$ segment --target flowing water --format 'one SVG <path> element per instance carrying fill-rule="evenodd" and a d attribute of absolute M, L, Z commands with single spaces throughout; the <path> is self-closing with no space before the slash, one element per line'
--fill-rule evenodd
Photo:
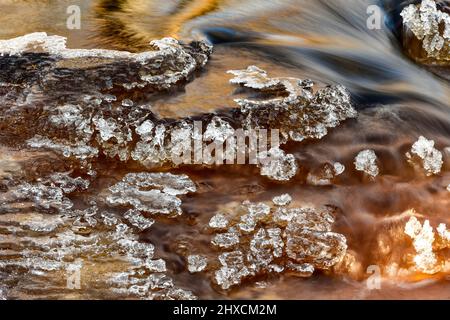
<path fill-rule="evenodd" d="M 185 87 L 148 98 L 154 113 L 161 118 L 181 119 L 236 108 L 234 99 L 248 95 L 227 82 L 233 77 L 225 71 L 255 65 L 266 71 L 270 77 L 292 77 L 313 80 L 317 86 L 340 84 L 350 91 L 357 117 L 345 121 L 322 138 L 286 144 L 286 151 L 294 155 L 300 167 L 298 174 L 287 182 L 270 181 L 252 165 L 194 166 L 162 169 L 175 174 L 187 174 L 196 185 L 196 192 L 181 197 L 183 214 L 175 218 L 155 218 L 155 224 L 138 234 L 139 240 L 155 245 L 155 256 L 166 261 L 167 273 L 178 287 L 188 290 L 201 299 L 216 298 L 335 299 L 450 298 L 449 266 L 434 274 L 411 271 L 402 274 L 390 271 L 394 265 L 401 266 L 414 255 L 413 243 L 404 233 L 404 227 L 410 216 L 415 214 L 422 223 L 426 218 L 436 228 L 441 222 L 450 225 L 450 137 L 450 87 L 448 66 L 420 65 L 404 53 L 399 12 L 412 1 L 316 0 L 183 0 L 24 1 L 0 0 L 0 39 L 8 39 L 39 31 L 67 37 L 67 48 L 99 48 L 142 52 L 151 40 L 170 36 L 185 41 L 204 40 L 214 45 L 214 50 L 207 64 Z M 218 253 L 208 245 L 212 234 L 204 229 L 211 217 L 218 211 L 235 206 L 242 201 L 265 202 L 287 192 L 296 206 L 334 206 L 338 209 L 333 230 L 345 236 L 353 262 L 330 271 L 317 271 L 310 277 L 298 277 L 283 273 L 277 276 L 264 274 L 225 291 L 210 282 L 210 275 L 203 273 L 190 274 L 186 269 L 185 253 L 201 252 L 212 259 Z M 116 262 L 90 262 L 82 269 L 81 290 L 64 289 L 64 274 L 51 274 L 45 281 L 35 280 L 40 276 L 23 268 L 1 270 L 0 289 L 9 298 L 108 298 L 123 297 L 94 280 L 99 274 L 127 268 Z M 20 131 L 16 136 L 0 132 L 0 179 L 33 182 L 50 173 L 69 169 L 75 173 L 83 171 L 48 152 L 26 149 L 19 141 Z M 93 202 L 127 173 L 145 171 L 139 164 L 110 159 L 96 165 L 97 175 L 87 190 L 69 197 L 75 204 Z M 15 210 L 0 210 L 2 260 L 10 259 L 20 235 L 7 228 L 35 219 L 37 214 L 28 202 L 14 204 Z M 420 135 L 435 141 L 435 148 L 443 152 L 443 165 L 440 174 L 428 176 L 408 163 L 405 155 Z M 346 166 L 346 171 L 329 185 L 312 185 L 306 177 L 329 161 L 337 161 Z M 353 162 L 356 155 L 363 149 L 373 149 L 377 155 L 380 174 L 373 180 L 355 170 Z M 368 30 L 366 23 L 368 6 L 375 4 L 383 9 L 384 19 L 380 30 Z M 66 26 L 68 5 L 79 5 L 81 9 L 81 30 L 69 30 Z M 381 289 L 370 290 L 366 282 L 373 272 L 365 272 L 373 264 L 381 270 Z M 439 251 L 439 259 L 450 264 L 450 246 Z M 43 212 L 39 219 L 50 224 L 55 215 Z M 0 191 L 6 194 L 9 187 L 6 183 Z"/>

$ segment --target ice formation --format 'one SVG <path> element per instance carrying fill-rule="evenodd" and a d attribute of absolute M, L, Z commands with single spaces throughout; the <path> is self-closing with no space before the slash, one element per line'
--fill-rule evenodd
<path fill-rule="evenodd" d="M 329 163 L 327 162 L 318 169 L 308 173 L 307 178 L 307 183 L 314 185 L 330 185 L 336 177 L 342 174 L 345 170 L 345 166 L 339 162 Z"/>
<path fill-rule="evenodd" d="M 194 273 L 203 271 L 207 266 L 207 258 L 203 256 L 199 255 L 189 255 L 187 258 L 188 264 L 188 268 L 189 272 Z"/>
<path fill-rule="evenodd" d="M 97 203 L 91 203 L 84 209 L 75 209 L 69 196 L 88 187 L 89 182 L 79 177 L 73 178 L 67 173 L 53 173 L 47 178 L 35 183 L 27 182 L 12 187 L 8 191 L 0 194 L 0 200 L 3 205 L 3 213 L 0 217 L 0 242 L 2 258 L 0 262 L 0 277 L 2 284 L 2 296 L 9 299 L 20 297 L 52 299 L 56 297 L 50 292 L 54 291 L 91 299 L 120 298 L 157 299 L 196 299 L 195 294 L 176 286 L 171 278 L 166 275 L 167 268 L 164 260 L 156 257 L 154 244 L 141 241 L 133 228 L 140 230 L 150 227 L 152 222 L 135 211 L 129 211 L 121 217 L 120 212 L 101 211 Z M 15 204 L 24 199 L 30 199 L 32 208 L 23 207 L 23 212 L 16 214 Z M 182 185 L 171 184 L 167 188 L 168 192 L 176 194 L 181 192 Z M 77 290 L 73 291 L 71 285 L 75 285 Z M 51 291 L 41 289 L 51 287 Z M 48 214 L 49 210 L 56 214 Z"/>
<path fill-rule="evenodd" d="M 224 229 L 228 226 L 229 222 L 227 217 L 223 214 L 222 213 L 218 213 L 212 217 L 209 222 L 209 227 L 216 229 Z"/>
<path fill-rule="evenodd" d="M 350 94 L 343 86 L 328 86 L 313 93 L 313 82 L 309 80 L 302 80 L 295 78 L 269 78 L 265 71 L 255 66 L 250 66 L 245 70 L 233 70 L 227 71 L 235 76 L 230 82 L 254 89 L 263 93 L 276 95 L 271 99 L 256 100 L 244 99 L 235 99 L 236 103 L 241 107 L 241 112 L 245 117 L 243 122 L 244 128 L 270 128 L 279 129 L 284 138 L 299 141 L 313 138 L 320 139 L 328 133 L 328 128 L 335 127 L 348 118 L 356 118 L 356 112 L 351 103 Z"/>
<path fill-rule="evenodd" d="M 440 250 L 450 248 L 450 231 L 447 230 L 445 224 L 441 224 L 436 228 L 437 233 L 436 235 L 428 220 L 424 220 L 423 224 L 413 215 L 406 224 L 404 230 L 405 234 L 409 236 L 412 239 L 414 248 L 416 252 L 413 259 L 416 269 L 421 272 L 429 274 L 434 274 L 443 270 L 445 266 L 444 261 L 438 258 L 437 252 Z"/>
<path fill-rule="evenodd" d="M 420 136 L 418 140 L 411 146 L 411 151 L 406 153 L 407 158 L 409 163 L 415 167 L 420 165 L 428 176 L 433 175 L 439 174 L 441 170 L 443 163 L 442 157 L 442 153 L 434 147 L 435 143 L 433 140 L 428 140 L 424 137 Z"/>
<path fill-rule="evenodd" d="M 168 173 L 151 173 L 143 172 L 141 173 L 129 173 L 121 181 L 109 188 L 111 193 L 107 198 L 107 202 L 113 206 L 122 205 L 129 205 L 137 210 L 154 214 L 173 215 L 177 215 L 181 214 L 181 201 L 177 196 L 197 191 L 195 185 L 186 175 L 175 175 Z"/>
<path fill-rule="evenodd" d="M 356 155 L 355 160 L 354 162 L 356 170 L 361 171 L 362 171 L 372 177 L 376 177 L 379 173 L 379 169 L 376 162 L 377 162 L 377 157 L 374 151 L 372 150 L 364 150 L 360 152 L 359 152 L 357 156 Z"/>
<path fill-rule="evenodd" d="M 295 158 L 292 154 L 286 154 L 282 149 L 274 147 L 269 150 L 265 152 L 262 152 L 258 155 L 260 164 L 261 171 L 261 175 L 266 176 L 274 180 L 281 181 L 287 181 L 296 175 L 298 168 Z"/>
<path fill-rule="evenodd" d="M 306 277 L 311 276 L 316 269 L 329 269 L 341 261 L 347 250 L 346 238 L 340 234 L 331 231 L 334 221 L 332 208 L 317 209 L 288 207 L 292 198 L 286 193 L 273 199 L 273 205 L 245 201 L 238 209 L 234 208 L 235 214 L 230 215 L 229 223 L 220 223 L 221 230 L 217 230 L 215 222 L 210 228 L 216 232 L 212 238 L 212 244 L 220 250 L 217 259 L 219 264 L 216 269 L 212 263 L 210 271 L 213 281 L 223 289 L 228 289 L 239 284 L 245 279 L 250 279 L 264 274 L 273 273 L 277 274 L 285 272 L 299 276 Z M 221 221 L 224 214 L 220 212 L 219 219 L 217 215 L 212 219 Z"/>
<path fill-rule="evenodd" d="M 449 61 L 450 53 L 450 15 L 445 12 L 438 9 L 434 0 L 422 0 L 420 5 L 411 4 L 403 9 L 401 13 L 403 21 L 405 32 L 404 38 L 408 38 L 408 32 L 412 32 L 415 37 L 421 42 L 422 47 L 425 51 L 427 56 L 438 60 Z"/>
<path fill-rule="evenodd" d="M 30 148 L 50 150 L 74 161 L 80 161 L 86 170 L 91 170 L 96 158 L 104 156 L 122 161 L 136 161 L 149 168 L 185 164 L 216 165 L 234 159 L 236 145 L 226 148 L 223 159 L 218 159 L 209 152 L 212 141 L 216 144 L 234 141 L 237 130 L 247 133 L 252 129 L 280 130 L 283 144 L 289 139 L 297 141 L 312 138 L 320 138 L 327 134 L 329 128 L 335 127 L 345 120 L 357 116 L 351 104 L 349 93 L 341 86 L 332 86 L 321 89 L 314 93 L 312 81 L 289 78 L 269 78 L 264 71 L 256 67 L 250 67 L 246 70 L 232 71 L 236 76 L 231 82 L 278 96 L 267 100 L 236 100 L 240 108 L 233 109 L 222 115 L 206 114 L 200 117 L 201 127 L 197 128 L 192 118 L 176 120 L 160 119 L 151 111 L 151 106 L 144 102 L 152 95 L 166 93 L 190 80 L 195 71 L 203 67 L 208 60 L 213 48 L 202 42 L 182 43 L 170 37 L 150 42 L 149 51 L 140 53 L 106 50 L 66 49 L 64 37 L 36 33 L 13 39 L 0 41 L 0 66 L 2 70 L 0 77 L 0 101 L 2 116 L 0 124 L 5 130 L 4 134 L 27 144 Z M 290 180 L 298 170 L 294 155 L 285 153 L 271 138 L 266 141 L 268 152 L 260 155 L 259 160 L 270 158 L 266 163 L 259 162 L 261 173 L 271 179 L 282 181 Z M 200 151 L 201 159 L 193 158 L 194 151 Z M 195 139 L 201 140 L 196 145 Z"/>

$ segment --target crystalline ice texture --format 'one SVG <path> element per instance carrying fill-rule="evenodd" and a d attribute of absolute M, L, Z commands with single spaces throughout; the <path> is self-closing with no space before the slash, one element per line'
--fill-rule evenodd
<path fill-rule="evenodd" d="M 364 172 L 372 177 L 376 177 L 379 173 L 379 171 L 378 167 L 376 163 L 377 159 L 377 157 L 374 151 L 372 150 L 364 150 L 360 152 L 359 152 L 357 156 L 356 155 L 355 160 L 354 162 L 356 170 Z"/>
<path fill-rule="evenodd" d="M 143 173 L 131 173 L 126 175 L 123 180 L 110 188 L 111 194 L 107 198 L 108 203 L 112 205 L 132 205 L 134 209 L 155 214 L 181 214 L 181 200 L 175 196 L 191 192 L 195 192 L 196 188 L 194 183 L 185 175 L 175 175 L 168 173 Z"/>
<path fill-rule="evenodd" d="M 308 184 L 316 185 L 327 185 L 331 184 L 333 179 L 343 173 L 345 169 L 345 166 L 338 162 L 332 163 L 326 163 L 318 170 L 314 172 L 310 172 L 307 177 Z"/>
<path fill-rule="evenodd" d="M 218 257 L 221 266 L 214 271 L 214 265 L 211 265 L 215 282 L 223 289 L 228 289 L 232 286 L 240 284 L 244 278 L 250 279 L 256 276 L 267 273 L 280 273 L 287 272 L 303 277 L 311 276 L 315 269 L 328 269 L 340 262 L 346 253 L 347 246 L 346 239 L 343 235 L 331 231 L 334 221 L 330 207 L 319 210 L 311 208 L 287 208 L 292 198 L 287 193 L 273 199 L 275 206 L 272 207 L 263 202 L 255 203 L 244 201 L 231 221 L 227 221 L 227 233 L 217 233 L 213 236 L 212 243 L 220 250 L 224 251 L 235 250 L 231 252 L 220 253 Z M 225 228 L 225 222 L 220 226 Z"/>
<path fill-rule="evenodd" d="M 248 269 L 244 263 L 244 254 L 240 251 L 235 251 L 231 252 L 224 253 L 219 256 L 219 260 L 222 266 L 215 273 L 215 279 L 216 283 L 222 287 L 222 289 L 229 289 L 231 286 L 240 284 L 242 279 L 249 275 L 250 273 Z"/>
<path fill-rule="evenodd" d="M 290 154 L 287 154 L 282 150 L 278 148 L 271 148 L 270 150 L 265 152 L 261 152 L 258 156 L 260 164 L 261 171 L 261 175 L 266 176 L 274 180 L 281 181 L 287 181 L 296 175 L 298 169 L 294 155 Z"/>
<path fill-rule="evenodd" d="M 242 113 L 247 116 L 243 123 L 245 128 L 270 128 L 279 129 L 282 135 L 296 141 L 313 138 L 320 139 L 328 133 L 328 128 L 335 127 L 348 118 L 356 117 L 356 112 L 350 102 L 350 95 L 344 87 L 340 86 L 327 87 L 319 90 L 314 94 L 312 90 L 312 81 L 292 78 L 269 78 L 266 72 L 254 66 L 250 66 L 245 70 L 233 70 L 227 71 L 236 76 L 229 82 L 239 84 L 266 93 L 276 93 L 276 98 L 261 100 L 239 99 L 234 100 L 241 108 Z"/>
<path fill-rule="evenodd" d="M 286 230 L 286 252 L 289 257 L 298 263 L 309 263 L 318 268 L 323 269 L 327 269 L 341 261 L 345 254 L 347 248 L 346 239 L 343 235 L 337 233 L 331 232 L 329 226 L 323 228 L 324 224 L 320 223 L 317 225 L 311 224 L 309 220 L 305 222 L 304 217 L 298 216 L 288 223 Z"/>
<path fill-rule="evenodd" d="M 423 225 L 414 217 L 411 217 L 409 221 L 406 223 L 404 231 L 413 241 L 413 245 L 417 253 L 414 257 L 414 261 L 417 269 L 422 272 L 426 273 L 433 274 L 439 271 L 437 264 L 437 260 L 434 252 L 433 251 L 433 243 L 435 239 L 433 229 L 430 225 L 428 220 L 425 221 Z"/>
<path fill-rule="evenodd" d="M 144 230 L 149 228 L 153 225 L 155 221 L 152 219 L 145 218 L 138 210 L 136 210 L 130 209 L 132 210 L 128 210 L 124 216 L 124 218 L 128 220 L 130 223 L 132 225 L 140 230 Z"/>
<path fill-rule="evenodd" d="M 405 28 L 413 33 L 416 38 L 422 41 L 422 46 L 429 57 L 433 57 L 444 60 L 449 60 L 448 54 L 450 51 L 450 17 L 447 13 L 438 10 L 435 1 L 431 0 L 422 0 L 421 4 L 417 6 L 412 4 L 404 8 L 401 14 Z"/>
<path fill-rule="evenodd" d="M 406 153 L 406 156 L 411 164 L 414 165 L 418 162 L 420 163 L 428 176 L 435 174 L 439 174 L 443 165 L 442 154 L 440 151 L 434 148 L 434 144 L 435 144 L 433 140 L 428 140 L 424 137 L 420 136 L 418 140 L 412 145 L 411 151 Z"/>
<path fill-rule="evenodd" d="M 224 214 L 219 213 L 215 215 L 210 219 L 209 224 L 210 227 L 216 229 L 223 229 L 227 227 L 229 222 L 227 218 Z"/>
<path fill-rule="evenodd" d="M 219 247 L 224 248 L 230 248 L 234 246 L 239 243 L 239 234 L 236 232 L 225 232 L 227 233 L 222 233 L 216 234 L 211 242 L 213 244 Z"/>

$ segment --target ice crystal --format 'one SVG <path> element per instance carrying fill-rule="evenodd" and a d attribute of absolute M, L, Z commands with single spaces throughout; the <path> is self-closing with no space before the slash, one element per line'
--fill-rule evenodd
<path fill-rule="evenodd" d="M 194 273 L 203 271 L 207 266 L 207 258 L 201 255 L 189 255 L 187 258 L 188 264 L 188 268 L 189 272 Z"/>
<path fill-rule="evenodd" d="M 377 164 L 377 157 L 374 151 L 372 150 L 364 150 L 360 152 L 359 152 L 357 156 L 356 155 L 355 160 L 354 162 L 356 170 L 364 172 L 372 177 L 376 177 L 379 173 L 379 170 Z"/>
<path fill-rule="evenodd" d="M 217 229 L 223 229 L 227 227 L 229 222 L 227 218 L 224 214 L 220 213 L 218 213 L 212 217 L 209 222 L 209 226 L 212 228 Z"/>
<path fill-rule="evenodd" d="M 236 232 L 231 231 L 233 232 L 228 232 L 224 233 L 216 234 L 212 240 L 211 243 L 219 247 L 224 248 L 230 248 L 234 246 L 239 243 L 239 234 Z"/>
<path fill-rule="evenodd" d="M 221 229 L 228 227 L 227 232 L 216 233 L 212 238 L 212 243 L 218 250 L 233 251 L 220 253 L 217 258 L 221 265 L 216 269 L 212 263 L 210 271 L 213 275 L 213 281 L 225 290 L 241 283 L 243 279 L 249 279 L 265 273 L 280 273 L 287 272 L 303 277 L 311 276 L 315 269 L 328 269 L 340 262 L 344 257 L 347 248 L 345 236 L 331 231 L 334 220 L 331 207 L 320 210 L 309 208 L 287 208 L 292 198 L 285 194 L 274 199 L 274 207 L 262 202 L 256 203 L 244 201 L 237 211 L 237 215 L 230 219 L 226 225 L 222 224 Z"/>
<path fill-rule="evenodd" d="M 434 0 L 422 0 L 420 5 L 411 4 L 403 9 L 401 13 L 403 20 L 404 27 L 406 32 L 412 32 L 416 38 L 422 42 L 422 47 L 425 51 L 428 57 L 436 58 L 439 60 L 449 60 L 448 56 L 450 52 L 450 17 L 446 12 L 438 10 L 438 9 Z M 403 37 L 407 38 L 407 34 Z"/>
<path fill-rule="evenodd" d="M 111 193 L 107 198 L 108 203 L 112 205 L 130 205 L 137 210 L 154 214 L 163 214 L 167 215 L 174 214 L 181 214 L 181 200 L 176 196 L 196 191 L 195 184 L 185 175 L 175 175 L 168 173 L 144 173 L 129 173 L 121 181 L 109 188 Z"/>
<path fill-rule="evenodd" d="M 328 133 L 328 128 L 335 127 L 348 118 L 356 117 L 356 112 L 350 101 L 350 95 L 343 86 L 333 86 L 320 89 L 314 95 L 312 81 L 293 78 L 269 78 L 265 71 L 255 66 L 251 66 L 244 70 L 233 70 L 227 71 L 235 76 L 230 82 L 258 90 L 264 93 L 275 94 L 275 98 L 263 100 L 237 99 L 235 101 L 239 105 L 244 116 L 244 128 L 270 128 L 279 129 L 283 136 L 296 141 L 313 138 L 320 139 Z"/>
<path fill-rule="evenodd" d="M 430 176 L 431 175 L 440 173 L 443 163 L 442 157 L 442 153 L 434 147 L 435 144 L 433 140 L 428 140 L 424 137 L 420 136 L 418 140 L 411 146 L 411 151 L 406 153 L 407 160 L 414 166 L 421 165 L 425 171 L 426 175 Z"/>
<path fill-rule="evenodd" d="M 280 206 L 286 206 L 290 204 L 292 200 L 291 196 L 288 194 L 282 194 L 282 195 L 275 197 L 272 200 L 275 205 Z"/>
<path fill-rule="evenodd" d="M 331 181 L 345 171 L 345 166 L 338 162 L 333 163 L 326 163 L 317 170 L 312 172 L 308 173 L 307 180 L 309 184 L 316 185 L 329 185 L 333 182 Z"/>
<path fill-rule="evenodd" d="M 234 251 L 221 254 L 218 258 L 222 266 L 215 273 L 215 280 L 217 284 L 221 286 L 222 289 L 229 289 L 231 286 L 240 284 L 243 278 L 247 277 L 250 273 L 248 269 L 244 263 L 244 254 L 240 251 Z"/>
<path fill-rule="evenodd" d="M 48 179 L 44 179 L 40 182 L 34 184 L 26 182 L 18 186 L 13 192 L 16 199 L 21 199 L 23 200 L 28 199 L 33 201 L 36 207 L 46 209 L 51 209 L 63 212 L 73 207 L 73 203 L 65 195 L 72 192 L 76 190 L 84 190 L 89 186 L 89 182 L 79 177 L 75 178 L 70 177 L 67 173 L 53 173 Z"/>
<path fill-rule="evenodd" d="M 262 152 L 258 155 L 259 157 L 261 171 L 261 175 L 266 176 L 274 180 L 281 181 L 287 181 L 296 175 L 298 169 L 294 155 L 290 154 L 287 154 L 282 150 L 278 148 L 273 148 L 268 151 Z"/>
<path fill-rule="evenodd" d="M 435 238 L 433 230 L 427 219 L 423 225 L 414 217 L 411 217 L 405 226 L 404 232 L 413 240 L 413 244 L 415 249 L 417 253 L 414 257 L 414 261 L 417 269 L 423 272 L 432 274 L 438 271 L 436 266 L 437 260 L 432 247 Z"/>

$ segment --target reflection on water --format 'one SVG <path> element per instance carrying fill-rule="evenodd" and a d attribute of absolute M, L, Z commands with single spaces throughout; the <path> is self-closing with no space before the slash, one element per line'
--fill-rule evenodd
<path fill-rule="evenodd" d="M 299 174 L 288 183 L 276 183 L 260 176 L 253 166 L 183 167 L 171 172 L 188 174 L 198 187 L 198 191 L 183 198 L 183 215 L 174 219 L 160 219 L 148 230 L 139 234 L 140 239 L 155 244 L 157 255 L 165 260 L 170 274 L 178 287 L 187 288 L 200 298 L 265 298 L 293 299 L 298 298 L 382 298 L 450 298 L 448 272 L 432 276 L 414 275 L 401 280 L 385 272 L 381 290 L 368 290 L 365 282 L 367 265 L 381 265 L 385 269 L 406 254 L 401 245 L 411 248 L 410 240 L 399 239 L 407 220 L 400 214 L 413 208 L 436 228 L 440 222 L 449 225 L 450 193 L 445 189 L 450 183 L 450 83 L 404 56 L 398 37 L 399 29 L 398 14 L 408 1 L 335 0 L 331 1 L 289 0 L 265 1 L 249 0 L 91 1 L 38 1 L 34 3 L 8 0 L 0 0 L 1 18 L 0 39 L 6 39 L 37 31 L 67 36 L 69 48 L 103 48 L 142 51 L 152 39 L 170 36 L 185 40 L 198 39 L 207 40 L 214 44 L 214 53 L 208 63 L 184 89 L 151 97 L 152 110 L 162 118 L 183 118 L 237 107 L 233 99 L 244 94 L 228 84 L 227 69 L 244 69 L 249 65 L 255 65 L 267 71 L 272 77 L 281 76 L 313 79 L 318 85 L 341 84 L 349 88 L 359 117 L 345 122 L 321 140 L 288 144 L 288 151 L 294 155 L 301 167 Z M 203 274 L 188 274 L 180 245 L 191 242 L 212 256 L 205 227 L 213 215 L 227 205 L 244 201 L 270 201 L 272 197 L 288 192 L 300 205 L 322 206 L 326 204 L 340 208 L 336 220 L 336 231 L 346 236 L 348 246 L 356 262 L 344 272 L 320 273 L 305 279 L 284 275 L 246 284 L 227 293 L 217 290 Z M 0 178 L 30 178 L 64 166 L 51 158 L 40 166 L 33 161 L 34 153 L 4 147 L 0 157 Z M 433 140 L 437 149 L 444 151 L 444 162 L 441 174 L 429 177 L 416 171 L 407 163 L 404 155 L 421 135 Z M 112 161 L 100 166 L 99 175 L 83 198 L 95 198 L 97 194 L 127 173 L 138 169 L 130 165 Z M 337 182 L 328 186 L 315 186 L 307 184 L 307 173 L 330 161 L 340 161 L 347 169 Z M 352 169 L 355 154 L 364 149 L 373 149 L 377 155 L 381 174 L 373 182 Z M 367 6 L 375 3 L 386 8 L 385 24 L 379 31 L 366 28 Z M 82 29 L 69 31 L 65 26 L 67 5 L 80 4 L 82 15 Z M 75 297 L 108 297 L 88 290 Z M 39 289 L 50 297 L 58 297 L 57 291 Z M 116 265 L 104 263 L 105 270 L 115 270 Z M 448 76 L 448 69 L 440 68 L 436 72 Z M 34 275 L 26 275 L 23 282 L 32 281 Z M 65 291 L 60 292 L 62 297 L 73 297 Z M 443 259 L 449 262 L 448 252 L 443 252 Z M 30 296 L 37 292 L 27 289 Z M 28 296 L 19 292 L 16 297 Z"/>

